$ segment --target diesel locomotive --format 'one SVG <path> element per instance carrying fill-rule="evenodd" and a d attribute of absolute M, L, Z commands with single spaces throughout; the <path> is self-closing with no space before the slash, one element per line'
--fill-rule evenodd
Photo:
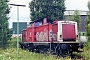
<path fill-rule="evenodd" d="M 49 20 L 46 18 L 42 19 L 44 20 L 38 20 L 31 22 L 30 23 L 28 27 L 22 31 L 22 40 L 23 41 L 19 42 L 20 48 L 24 49 L 28 49 L 30 51 L 35 52 L 33 51 L 40 53 L 45 53 L 49 52 L 54 53 L 60 56 L 61 55 L 72 55 L 72 54 L 74 51 L 79 52 L 79 48 L 83 48 L 83 46 L 84 46 L 82 42 L 80 42 L 79 35 L 78 36 L 77 22 L 66 20 L 57 20 L 53 21 Z"/>

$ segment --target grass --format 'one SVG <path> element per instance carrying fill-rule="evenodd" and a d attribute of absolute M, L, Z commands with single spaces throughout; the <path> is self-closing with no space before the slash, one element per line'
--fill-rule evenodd
<path fill-rule="evenodd" d="M 81 54 L 85 60 L 90 60 L 90 41 L 89 41 L 85 43 L 84 52 L 81 53 Z"/>
<path fill-rule="evenodd" d="M 19 49 L 19 56 L 17 58 L 16 49 L 15 48 L 11 48 L 11 49 L 2 50 L 2 52 L 0 52 L 0 60 L 8 60 L 6 59 L 11 60 L 51 60 L 49 59 L 54 60 L 54 59 L 51 55 L 50 57 L 46 55 L 35 53 L 30 52 L 23 50 Z"/>
<path fill-rule="evenodd" d="M 68 57 L 63 58 L 61 57 L 62 58 L 54 56 L 50 54 L 41 54 L 33 52 L 28 52 L 30 51 L 26 50 L 19 49 L 19 56 L 17 58 L 17 50 L 16 45 L 17 47 L 17 41 L 16 40 L 18 39 L 14 38 L 10 41 L 9 39 L 7 46 L 7 48 L 3 50 L 4 49 L 0 49 L 0 60 L 59 60 L 68 59 Z"/>
<path fill-rule="evenodd" d="M 16 44 L 17 46 L 16 38 L 15 38 L 10 41 L 8 41 L 7 48 L 5 50 L 1 49 L 0 50 L 0 60 L 70 60 L 69 57 L 64 57 L 66 58 L 60 57 L 58 57 L 54 55 L 48 54 L 42 54 L 31 52 L 30 52 L 27 50 L 25 50 L 19 49 L 19 55 L 17 58 L 17 53 Z M 80 56 L 84 59 L 82 60 L 90 60 L 90 56 L 89 58 L 90 54 L 90 42 L 89 42 L 85 43 L 85 45 L 84 52 L 80 53 L 75 53 L 77 58 L 79 56 Z"/>
<path fill-rule="evenodd" d="M 83 45 L 85 45 L 83 49 L 84 51 L 85 52 L 77 53 L 73 53 L 77 56 L 75 57 L 79 57 L 80 59 L 80 57 L 84 59 L 82 60 L 90 60 L 90 41 L 87 42 Z"/>
<path fill-rule="evenodd" d="M 9 48 L 5 49 L 7 50 L 2 50 L 0 53 L 0 60 L 8 60 L 6 59 L 11 60 L 59 60 L 68 59 L 66 58 L 60 58 L 59 56 L 59 58 L 55 56 L 52 55 L 42 54 L 31 52 L 29 52 L 25 50 L 19 49 L 19 56 L 17 57 L 16 51 L 17 53 L 16 48 L 7 49 Z"/>

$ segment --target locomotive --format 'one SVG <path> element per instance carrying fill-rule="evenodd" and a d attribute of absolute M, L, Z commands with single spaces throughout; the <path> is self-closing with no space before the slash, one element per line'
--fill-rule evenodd
<path fill-rule="evenodd" d="M 78 32 L 77 26 L 77 22 L 66 20 L 58 20 L 52 21 L 46 18 L 45 18 L 41 20 L 35 20 L 37 21 L 30 22 L 30 24 L 27 28 L 22 31 L 22 40 L 23 41 L 19 42 L 20 48 L 24 49 L 28 49 L 30 51 L 35 52 L 33 51 L 40 53 L 48 53 L 46 52 L 54 53 L 60 56 L 61 55 L 72 55 L 72 54 L 74 51 L 79 52 L 79 48 L 83 48 L 83 44 L 80 43 Z"/>

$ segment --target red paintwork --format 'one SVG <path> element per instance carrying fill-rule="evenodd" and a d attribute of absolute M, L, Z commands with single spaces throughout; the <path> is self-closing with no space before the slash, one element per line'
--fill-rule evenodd
<path fill-rule="evenodd" d="M 66 40 L 70 39 L 75 40 L 76 38 L 75 29 L 75 25 L 71 24 L 62 24 L 62 34 L 63 32 L 62 36 L 63 34 L 63 39 Z"/>
<path fill-rule="evenodd" d="M 43 25 L 36 27 L 36 41 L 43 42 L 48 42 L 48 34 L 49 26 L 48 25 L 50 24 L 45 24 L 47 25 Z"/>
<path fill-rule="evenodd" d="M 22 42 L 26 42 L 26 30 L 23 30 L 22 33 Z"/>
<path fill-rule="evenodd" d="M 52 26 L 53 34 L 53 41 L 57 41 L 57 36 L 58 28 L 58 24 L 57 23 L 52 25 L 53 27 Z"/>
<path fill-rule="evenodd" d="M 48 31 L 49 35 L 49 41 L 52 42 L 53 40 L 53 35 L 52 37 L 53 32 L 52 27 L 53 27 L 50 23 L 49 26 L 49 33 Z"/>
<path fill-rule="evenodd" d="M 27 29 L 26 36 L 27 34 L 26 38 L 27 36 L 27 42 L 32 42 L 32 33 L 31 35 L 32 31 L 32 27 L 28 27 Z"/>

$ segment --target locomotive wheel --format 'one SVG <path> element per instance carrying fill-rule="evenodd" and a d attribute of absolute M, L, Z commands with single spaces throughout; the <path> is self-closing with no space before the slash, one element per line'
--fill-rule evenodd
<path fill-rule="evenodd" d="M 29 52 L 32 50 L 30 49 L 32 48 L 28 47 Z"/>
<path fill-rule="evenodd" d="M 22 48 L 22 44 L 19 44 L 19 48 L 23 49 Z"/>
<path fill-rule="evenodd" d="M 31 47 L 31 52 L 34 52 L 34 47 Z"/>
<path fill-rule="evenodd" d="M 57 51 L 57 56 L 62 56 L 62 51 L 63 50 L 59 49 Z"/>
<path fill-rule="evenodd" d="M 39 53 L 39 49 L 37 47 L 36 52 Z"/>
<path fill-rule="evenodd" d="M 43 53 L 46 54 L 47 52 L 47 48 L 42 46 L 40 46 L 35 50 L 39 53 Z"/>
<path fill-rule="evenodd" d="M 70 56 L 74 55 L 72 54 L 73 52 L 71 48 L 69 51 L 69 56 Z"/>
<path fill-rule="evenodd" d="M 42 55 L 43 51 L 44 50 L 39 49 L 39 53 L 41 53 Z"/>
<path fill-rule="evenodd" d="M 26 50 L 26 48 L 23 44 L 22 49 Z"/>
<path fill-rule="evenodd" d="M 37 47 L 36 49 L 35 47 L 34 52 L 39 53 L 39 49 Z"/>
<path fill-rule="evenodd" d="M 43 51 L 44 54 L 47 54 L 47 48 L 44 48 Z"/>
<path fill-rule="evenodd" d="M 19 42 L 19 48 L 23 49 L 23 44 Z"/>

